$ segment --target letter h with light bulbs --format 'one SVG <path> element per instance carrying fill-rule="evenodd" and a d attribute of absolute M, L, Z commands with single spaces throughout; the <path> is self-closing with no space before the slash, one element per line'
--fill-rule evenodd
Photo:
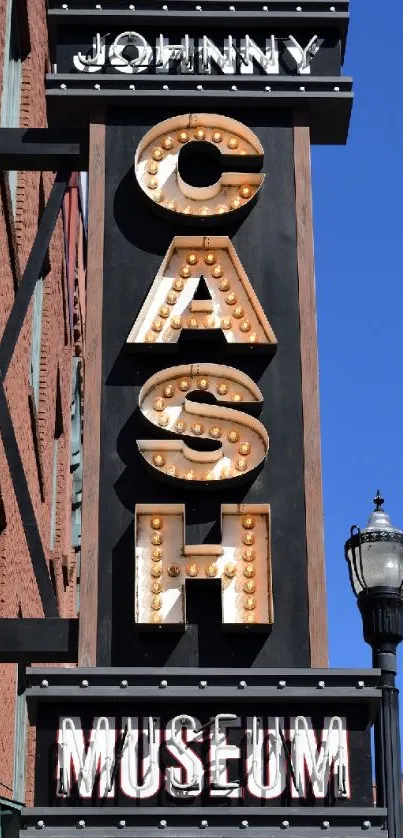
<path fill-rule="evenodd" d="M 25 829 L 35 831 L 35 818 L 44 810 L 50 838 L 73 826 L 109 837 L 118 829 L 147 838 L 163 829 L 172 836 L 198 835 L 200 829 L 216 838 L 244 829 L 257 836 L 284 829 L 305 837 L 327 829 L 335 836 L 356 836 L 365 828 L 380 836 L 385 826 L 386 809 L 373 806 L 371 731 L 381 700 L 378 671 L 327 669 L 317 357 L 310 172 L 310 143 L 345 143 L 351 107 L 351 80 L 341 75 L 348 21 L 348 2 L 295 5 L 287 0 L 263 6 L 252 0 L 228 6 L 221 0 L 195 7 L 189 0 L 172 0 L 165 6 L 143 1 L 127 9 L 117 2 L 92 9 L 75 0 L 62 9 L 51 1 L 53 71 L 47 82 L 49 115 L 60 126 L 73 118 L 89 129 L 88 304 L 84 445 L 85 452 L 78 669 L 28 669 L 27 699 L 36 712 L 36 778 L 33 807 L 25 817 Z"/>

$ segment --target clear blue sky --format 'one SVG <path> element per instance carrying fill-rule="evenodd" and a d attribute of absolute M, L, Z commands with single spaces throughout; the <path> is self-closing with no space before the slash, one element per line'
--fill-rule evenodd
<path fill-rule="evenodd" d="M 403 80 L 400 41 L 403 34 L 403 4 L 397 0 L 351 0 L 351 19 L 344 73 L 354 77 L 355 102 L 347 147 L 314 147 L 313 152 L 313 172 L 316 272 L 318 314 L 322 443 L 330 648 L 330 664 L 334 667 L 370 666 L 370 652 L 362 638 L 361 619 L 349 585 L 342 547 L 353 522 L 365 527 L 372 505 L 371 501 L 377 488 L 381 489 L 394 524 L 403 530 L 403 339 L 403 257 Z M 401 699 L 403 703 L 403 644 L 399 654 Z"/>

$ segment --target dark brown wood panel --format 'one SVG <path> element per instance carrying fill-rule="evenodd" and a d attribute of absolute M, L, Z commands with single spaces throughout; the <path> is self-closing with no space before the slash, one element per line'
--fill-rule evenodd
<path fill-rule="evenodd" d="M 308 595 L 310 651 L 310 666 L 315 667 L 328 666 L 327 618 L 325 572 L 320 424 L 319 403 L 319 381 L 317 335 L 312 203 L 310 133 L 308 121 L 303 114 L 297 114 L 294 121 L 294 150 L 297 236 L 297 256 L 299 287 L 301 363 L 303 417 L 304 429 L 304 462 Z"/>
<path fill-rule="evenodd" d="M 96 666 L 98 578 L 99 528 L 100 433 L 101 390 L 102 376 L 102 308 L 103 284 L 104 216 L 105 176 L 105 128 L 104 109 L 91 113 L 90 132 L 87 278 L 86 330 L 86 349 L 84 403 L 83 483 L 81 573 L 78 662 L 80 666 Z"/>

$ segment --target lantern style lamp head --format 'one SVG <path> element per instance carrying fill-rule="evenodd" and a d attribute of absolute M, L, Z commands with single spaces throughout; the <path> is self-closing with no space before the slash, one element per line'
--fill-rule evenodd
<path fill-rule="evenodd" d="M 370 516 L 367 527 L 361 530 L 356 526 L 351 527 L 351 538 L 346 542 L 345 553 L 349 565 L 350 579 L 354 593 L 358 597 L 362 591 L 371 590 L 378 587 L 385 587 L 401 591 L 403 581 L 403 532 L 392 525 L 389 515 L 383 509 L 384 500 L 378 492 L 374 499 L 375 509 Z"/>
<path fill-rule="evenodd" d="M 375 666 L 385 667 L 396 666 L 389 653 L 396 656 L 396 648 L 403 638 L 403 532 L 392 525 L 390 518 L 383 508 L 384 500 L 378 491 L 374 500 L 375 508 L 370 516 L 367 527 L 362 530 L 356 526 L 351 527 L 350 538 L 345 545 L 345 556 L 348 563 L 351 586 L 356 597 L 363 620 L 364 639 L 372 646 Z"/>

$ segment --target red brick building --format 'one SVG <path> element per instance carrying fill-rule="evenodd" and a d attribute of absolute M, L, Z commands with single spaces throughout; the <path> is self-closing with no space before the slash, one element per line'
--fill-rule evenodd
<path fill-rule="evenodd" d="M 75 616 L 77 611 L 80 541 L 81 467 L 81 416 L 83 333 L 85 313 L 85 235 L 82 220 L 83 195 L 77 174 L 71 180 L 57 224 L 5 379 L 5 390 L 24 472 L 61 616 Z M 45 0 L 0 0 L 0 127 L 46 127 L 45 74 L 50 70 Z M 51 172 L 0 173 L 0 246 L 2 256 L 0 270 L 0 331 L 2 336 L 54 178 Z M 0 617 L 42 617 L 43 612 L 24 531 L 31 522 L 23 519 L 13 485 L 3 443 L 0 438 Z M 26 723 L 24 703 L 18 701 L 18 666 L 4 662 L 0 667 L 0 703 L 3 710 L 0 717 L 0 798 L 25 800 L 23 745 Z"/>

